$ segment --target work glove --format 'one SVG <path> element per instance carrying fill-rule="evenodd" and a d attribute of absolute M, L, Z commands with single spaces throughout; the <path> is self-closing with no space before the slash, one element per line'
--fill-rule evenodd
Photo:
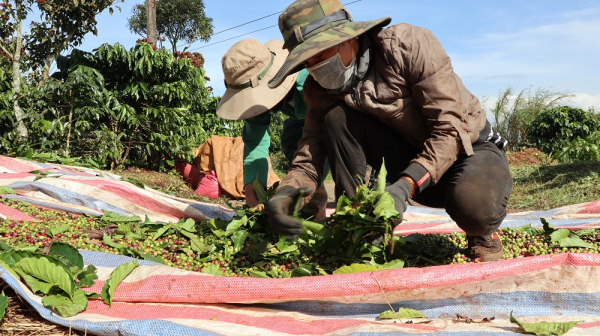
<path fill-rule="evenodd" d="M 413 192 L 413 188 L 411 184 L 405 179 L 401 178 L 398 181 L 391 185 L 386 187 L 385 191 L 389 192 L 394 200 L 396 210 L 400 213 L 401 217 L 405 211 L 407 207 L 406 202 L 409 199 Z"/>
<path fill-rule="evenodd" d="M 279 233 L 287 236 L 293 239 L 297 238 L 297 235 L 302 234 L 302 222 L 292 216 L 299 198 L 312 194 L 313 189 L 309 187 L 299 188 L 288 186 L 283 186 L 277 190 L 273 197 L 267 202 L 266 209 L 270 225 Z"/>

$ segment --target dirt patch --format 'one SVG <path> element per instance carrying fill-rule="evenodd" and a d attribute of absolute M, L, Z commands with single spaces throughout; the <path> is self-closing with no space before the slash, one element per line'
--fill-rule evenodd
<path fill-rule="evenodd" d="M 548 155 L 542 152 L 535 148 L 525 148 L 515 152 L 511 152 L 507 153 L 507 157 L 508 161 L 511 166 L 537 165 L 539 165 L 550 162 Z"/>

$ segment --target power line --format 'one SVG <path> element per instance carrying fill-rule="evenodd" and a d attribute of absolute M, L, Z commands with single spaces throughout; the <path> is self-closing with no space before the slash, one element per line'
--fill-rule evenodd
<path fill-rule="evenodd" d="M 271 16 L 280 14 L 280 12 L 275 12 L 277 13 L 270 14 L 254 20 L 238 25 L 224 30 L 218 32 L 213 34 L 213 36 L 230 30 L 246 25 L 252 23 L 266 18 Z"/>
<path fill-rule="evenodd" d="M 277 24 L 275 25 L 270 26 L 260 29 L 247 33 L 242 34 L 237 36 L 209 44 L 189 50 L 190 51 L 196 50 L 217 44 L 234 39 L 260 31 L 268 29 L 274 27 L 278 26 Z M 213 34 L 213 36 L 218 34 L 224 32 L 243 26 L 263 19 L 276 15 L 280 14 L 282 12 L 276 12 L 248 22 L 229 28 L 226 29 Z M 345 4 L 342 4 L 345 6 L 353 4 L 361 1 L 363 0 L 356 0 Z"/>
<path fill-rule="evenodd" d="M 235 39 L 242 36 L 248 35 L 253 33 L 271 28 L 275 27 L 278 25 L 273 25 L 271 26 L 270 26 L 263 28 L 247 33 L 246 33 L 230 38 L 216 42 L 206 45 L 195 48 L 189 50 L 191 51 L 203 48 L 217 44 L 234 39 Z"/>

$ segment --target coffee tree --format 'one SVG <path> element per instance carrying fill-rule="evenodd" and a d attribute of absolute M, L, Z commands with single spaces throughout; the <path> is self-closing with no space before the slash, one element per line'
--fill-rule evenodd
<path fill-rule="evenodd" d="M 189 58 L 175 59 L 172 53 L 164 49 L 154 51 L 148 43 L 139 43 L 129 51 L 119 44 L 112 45 L 104 44 L 93 53 L 76 50 L 68 57 L 57 59 L 58 71 L 41 90 L 38 109 L 46 109 L 45 117 L 38 125 L 44 138 L 35 139 L 37 143 L 44 143 L 56 150 L 64 150 L 63 155 L 87 157 L 102 166 L 107 166 L 112 169 L 127 164 L 146 166 L 156 169 L 161 168 L 165 162 L 180 157 L 190 159 L 191 151 L 210 136 L 202 127 L 204 113 L 209 102 L 209 92 L 205 85 L 204 69 L 191 65 Z"/>
<path fill-rule="evenodd" d="M 600 159 L 600 121 L 591 113 L 580 109 L 567 106 L 561 106 L 555 108 L 549 109 L 538 115 L 527 127 L 527 131 L 529 136 L 529 140 L 535 147 L 561 161 L 566 162 L 586 160 L 596 160 Z"/>

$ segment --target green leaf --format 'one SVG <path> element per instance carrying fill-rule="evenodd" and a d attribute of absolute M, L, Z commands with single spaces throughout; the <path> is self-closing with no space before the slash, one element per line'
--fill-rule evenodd
<path fill-rule="evenodd" d="M 223 273 L 219 267 L 218 266 L 211 263 L 207 266 L 202 268 L 201 272 L 204 273 L 214 275 L 223 275 Z"/>
<path fill-rule="evenodd" d="M 84 291 L 77 289 L 71 298 L 60 293 L 55 293 L 54 295 L 44 296 L 42 299 L 42 304 L 47 308 L 57 312 L 60 316 L 64 317 L 68 317 L 73 316 L 87 308 L 88 299 Z"/>
<path fill-rule="evenodd" d="M 66 231 L 70 228 L 70 225 L 68 224 L 65 224 L 61 225 L 56 225 L 52 227 L 51 227 L 46 231 L 49 236 L 54 237 L 57 235 Z"/>
<path fill-rule="evenodd" d="M 93 286 L 95 282 L 94 280 L 98 279 L 98 277 L 96 273 L 97 271 L 96 267 L 93 265 L 88 265 L 88 266 L 79 272 L 76 276 L 76 278 L 80 281 L 75 285 L 79 288 L 85 287 L 89 287 Z"/>
<path fill-rule="evenodd" d="M 344 274 L 353 273 L 370 272 L 378 270 L 382 268 L 379 266 L 364 264 L 360 264 L 354 263 L 352 264 L 343 266 L 334 271 L 334 274 Z"/>
<path fill-rule="evenodd" d="M 124 246 L 115 242 L 113 242 L 110 236 L 106 234 L 104 234 L 103 237 L 103 242 L 107 245 L 111 247 L 116 248 L 122 254 L 126 254 L 127 252 L 127 248 Z"/>
<path fill-rule="evenodd" d="M 14 249 L 14 248 L 8 245 L 3 241 L 0 241 L 0 249 L 4 251 L 13 251 Z"/>
<path fill-rule="evenodd" d="M 386 220 L 399 217 L 401 214 L 396 210 L 395 205 L 395 201 L 392 197 L 388 192 L 383 192 L 375 205 L 373 212 L 377 218 L 381 218 Z"/>
<path fill-rule="evenodd" d="M 510 228 L 511 231 L 523 233 L 530 228 L 531 228 L 531 224 L 529 223 L 522 226 L 514 228 Z"/>
<path fill-rule="evenodd" d="M 242 226 L 246 224 L 247 224 L 248 220 L 247 216 L 245 215 L 239 219 L 235 219 L 230 222 L 227 226 L 225 233 L 226 237 L 231 235 L 235 232 Z"/>
<path fill-rule="evenodd" d="M 338 200 L 336 206 L 335 215 L 343 215 L 347 214 L 348 211 L 352 209 L 352 204 L 350 200 L 344 195 L 342 195 Z"/>
<path fill-rule="evenodd" d="M 381 319 L 398 319 L 401 317 L 392 310 L 387 310 L 379 314 L 378 318 Z"/>
<path fill-rule="evenodd" d="M 82 290 L 86 296 L 89 299 L 94 299 L 102 296 L 100 296 L 100 295 L 94 292 L 83 291 L 84 290 Z"/>
<path fill-rule="evenodd" d="M 0 186 L 0 194 L 16 194 L 16 192 L 11 188 L 7 186 Z"/>
<path fill-rule="evenodd" d="M 177 228 L 190 232 L 196 232 L 196 223 L 194 219 L 189 218 L 184 221 L 183 219 L 181 220 L 183 221 L 176 225 L 178 227 Z"/>
<path fill-rule="evenodd" d="M 408 308 L 399 308 L 398 311 L 398 315 L 402 318 L 422 318 L 426 317 L 423 313 L 419 312 L 419 311 Z"/>
<path fill-rule="evenodd" d="M 57 255 L 65 259 L 70 263 L 69 267 L 72 266 L 76 266 L 83 270 L 83 266 L 84 268 L 83 258 L 76 248 L 75 248 L 69 244 L 65 243 L 58 242 L 54 242 L 51 247 L 49 252 Z"/>
<path fill-rule="evenodd" d="M 303 227 L 317 235 L 321 236 L 325 236 L 328 232 L 328 231 L 323 224 L 318 223 L 306 220 L 302 220 L 302 223 Z"/>
<path fill-rule="evenodd" d="M 317 268 L 314 264 L 301 264 L 294 268 L 292 272 L 291 277 L 301 277 L 308 276 L 317 275 L 319 274 Z"/>
<path fill-rule="evenodd" d="M 287 253 L 295 251 L 299 248 L 297 245 L 291 242 L 284 236 L 282 236 L 276 245 L 277 249 L 282 253 Z"/>
<path fill-rule="evenodd" d="M 141 218 L 138 216 L 126 217 L 128 216 L 122 216 L 115 213 L 107 210 L 103 210 L 103 214 L 104 214 L 100 219 L 101 221 L 112 222 L 141 222 Z"/>
<path fill-rule="evenodd" d="M 13 251 L 11 252 L 5 253 L 1 255 L 0 254 L 0 259 L 4 261 L 10 268 L 14 268 L 14 267 L 21 259 L 26 258 L 34 257 L 34 254 L 30 252 L 26 251 Z"/>
<path fill-rule="evenodd" d="M 387 310 L 381 313 L 378 317 L 380 319 L 389 319 L 410 318 L 421 318 L 426 317 L 425 315 L 418 311 L 413 309 L 407 308 L 399 308 L 398 313 L 397 313 L 392 310 Z"/>
<path fill-rule="evenodd" d="M 155 240 L 159 238 L 167 232 L 172 226 L 172 224 L 167 224 L 165 225 L 159 229 L 157 231 L 154 235 L 152 239 Z"/>
<path fill-rule="evenodd" d="M 571 231 L 567 229 L 559 229 L 551 233 L 550 237 L 552 242 L 560 241 L 562 239 L 569 236 L 571 233 Z"/>
<path fill-rule="evenodd" d="M 114 269 L 109 278 L 105 283 L 102 289 L 102 295 L 103 301 L 111 307 L 112 307 L 112 301 L 115 291 L 118 286 L 133 270 L 139 266 L 137 260 L 120 265 Z"/>
<path fill-rule="evenodd" d="M 199 239 L 195 238 L 191 239 L 190 239 L 189 243 L 192 250 L 199 253 L 200 254 L 210 251 L 212 249 L 212 245 L 207 245 L 202 243 Z"/>
<path fill-rule="evenodd" d="M 527 233 L 531 235 L 543 235 L 545 232 L 543 228 L 534 227 L 530 227 L 525 230 L 525 233 Z"/>
<path fill-rule="evenodd" d="M 268 275 L 263 271 L 259 271 L 249 270 L 248 273 L 249 276 L 255 278 L 272 278 Z"/>
<path fill-rule="evenodd" d="M 588 229 L 584 229 L 575 231 L 572 232 L 575 234 L 579 236 L 595 235 L 596 233 L 596 229 L 591 229 L 592 228 Z"/>
<path fill-rule="evenodd" d="M 554 322 L 550 322 L 528 323 L 518 321 L 510 312 L 510 321 L 517 324 L 527 333 L 538 335 L 562 335 L 578 324 L 585 321 Z"/>
<path fill-rule="evenodd" d="M 139 256 L 145 260 L 154 262 L 166 265 L 166 263 L 163 258 L 154 256 L 153 255 L 140 252 L 138 252 Z"/>
<path fill-rule="evenodd" d="M 378 174 L 376 192 L 378 193 L 382 193 L 385 191 L 386 183 L 387 172 L 385 166 L 384 160 L 382 158 L 382 163 Z"/>
<path fill-rule="evenodd" d="M 577 247 L 588 248 L 592 249 L 595 248 L 595 245 L 588 243 L 577 237 L 565 237 L 560 240 L 559 243 L 561 247 Z"/>
<path fill-rule="evenodd" d="M 403 268 L 405 264 L 405 262 L 404 261 L 400 259 L 396 259 L 382 265 L 381 264 L 381 269 L 396 269 Z"/>
<path fill-rule="evenodd" d="M 549 234 L 555 231 L 556 229 L 544 218 L 542 218 L 540 219 L 543 225 L 543 228 L 545 233 Z"/>
<path fill-rule="evenodd" d="M 75 286 L 75 285 L 72 275 L 63 268 L 52 263 L 46 258 L 22 258 L 14 267 L 15 271 L 20 274 L 22 272 L 36 279 L 61 289 L 72 298 Z"/>
<path fill-rule="evenodd" d="M 264 186 L 259 182 L 258 177 L 258 173 L 257 176 L 253 183 L 252 187 L 256 194 L 259 203 L 266 204 L 266 203 L 269 199 L 268 193 L 267 192 Z"/>
<path fill-rule="evenodd" d="M 241 249 L 243 246 L 248 236 L 248 232 L 245 230 L 238 230 L 232 235 L 231 239 L 233 243 L 234 248 Z"/>
<path fill-rule="evenodd" d="M 0 260 L 0 266 L 2 267 L 9 272 L 17 279 L 19 278 L 19 276 L 12 268 L 12 267 L 7 264 L 4 260 Z"/>
<path fill-rule="evenodd" d="M 43 294 L 47 294 L 51 291 L 55 284 L 48 283 L 37 279 L 29 275 L 21 270 L 16 270 L 16 271 L 22 279 L 24 281 L 34 294 L 40 295 Z"/>
<path fill-rule="evenodd" d="M 2 294 L 0 294 L 0 321 L 4 317 L 6 309 L 8 306 L 9 298 L 6 296 Z"/>

